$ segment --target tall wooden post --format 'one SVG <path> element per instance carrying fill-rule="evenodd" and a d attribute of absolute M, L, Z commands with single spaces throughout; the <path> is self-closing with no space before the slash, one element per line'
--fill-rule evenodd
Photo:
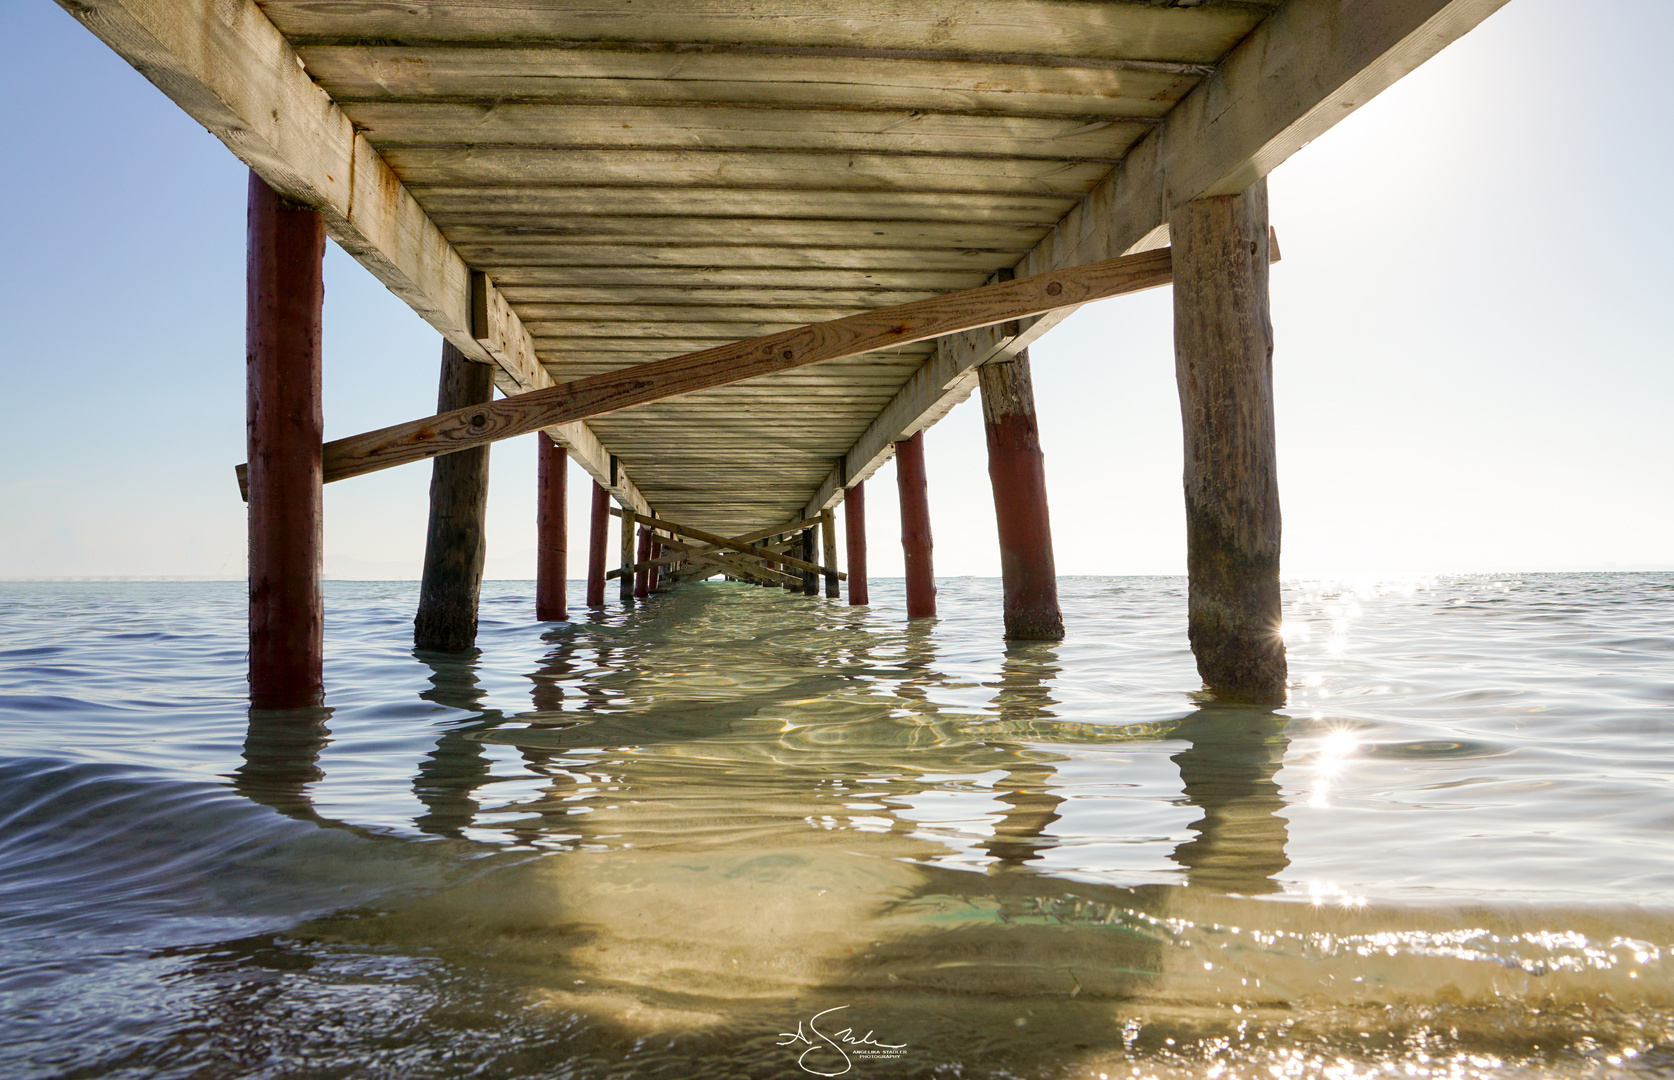
<path fill-rule="evenodd" d="M 261 710 L 318 706 L 323 699 L 322 476 L 321 340 L 325 228 L 318 212 L 289 206 L 253 172 L 249 179 L 247 229 L 247 407 L 249 630 L 249 680 L 252 706 Z"/>
<path fill-rule="evenodd" d="M 649 591 L 654 593 L 662 591 L 664 584 L 665 570 L 672 568 L 664 565 L 652 566 L 649 572 L 648 583 Z M 650 549 L 650 558 L 654 561 L 661 558 L 663 554 L 663 546 L 653 533 Z"/>
<path fill-rule="evenodd" d="M 635 534 L 636 516 L 630 511 L 624 510 L 619 519 L 620 524 L 619 543 L 621 568 L 619 578 L 619 599 L 623 606 L 632 606 L 635 600 L 636 575 L 633 570 L 635 562 Z"/>
<path fill-rule="evenodd" d="M 637 552 L 633 565 L 637 566 L 649 560 L 651 547 L 651 536 L 650 529 L 644 525 L 640 525 L 638 529 Z M 649 597 L 650 579 L 650 569 L 636 569 L 634 576 L 634 599 L 645 599 Z"/>
<path fill-rule="evenodd" d="M 415 649 L 457 653 L 473 647 L 477 630 L 480 587 L 486 549 L 485 523 L 489 462 L 487 445 L 433 458 L 429 522 L 423 575 L 414 632 Z M 437 412 L 483 404 L 493 399 L 492 368 L 469 360 L 451 344 L 444 341 Z"/>
<path fill-rule="evenodd" d="M 1028 354 L 1026 349 L 1010 360 L 987 364 L 978 369 L 985 424 L 990 477 L 995 505 L 1003 582 L 1005 637 L 1016 639 L 1057 640 L 1065 634 L 1058 598 L 1043 460 L 1034 403 Z"/>
<path fill-rule="evenodd" d="M 802 579 L 796 576 L 795 568 L 786 565 L 779 568 L 793 576 L 784 582 L 782 587 L 785 591 L 798 592 L 802 591 Z M 801 536 L 795 534 L 781 534 L 780 540 L 793 540 L 793 546 L 787 552 L 794 557 L 799 557 Z"/>
<path fill-rule="evenodd" d="M 836 599 L 840 596 L 837 571 L 835 515 L 831 508 L 821 511 L 822 565 L 826 568 L 825 579 L 825 594 L 827 598 Z"/>
<path fill-rule="evenodd" d="M 812 527 L 802 530 L 799 557 L 806 562 L 818 564 L 818 553 L 816 549 L 816 530 Z M 819 591 L 819 577 L 814 571 L 803 570 L 801 574 L 801 592 L 808 597 L 817 596 Z"/>
<path fill-rule="evenodd" d="M 1279 574 L 1281 523 L 1277 481 L 1272 376 L 1272 337 L 1268 291 L 1269 243 L 1266 185 L 1263 180 L 1240 194 L 1203 199 L 1173 209 L 1170 226 L 1173 247 L 1176 368 L 1185 437 L 1184 487 L 1187 516 L 1190 640 L 1205 685 L 1228 696 L 1268 703 L 1284 701 L 1287 669 L 1282 637 Z"/>
<path fill-rule="evenodd" d="M 601 608 L 605 605 L 606 563 L 606 546 L 608 541 L 609 507 L 609 493 L 605 486 L 595 481 L 592 487 L 592 494 L 589 535 L 588 570 L 586 592 L 586 605 L 591 608 Z"/>
<path fill-rule="evenodd" d="M 844 498 L 845 528 L 845 549 L 848 578 L 849 605 L 869 605 L 867 566 L 864 482 L 857 482 L 846 490 Z"/>
<path fill-rule="evenodd" d="M 568 452 L 544 434 L 537 434 L 539 449 L 537 489 L 537 550 L 536 617 L 539 621 L 567 621 L 567 496 Z"/>
<path fill-rule="evenodd" d="M 896 443 L 897 480 L 900 504 L 901 534 L 905 566 L 906 603 L 908 619 L 935 617 L 936 611 L 931 529 L 923 448 L 923 431 Z"/>

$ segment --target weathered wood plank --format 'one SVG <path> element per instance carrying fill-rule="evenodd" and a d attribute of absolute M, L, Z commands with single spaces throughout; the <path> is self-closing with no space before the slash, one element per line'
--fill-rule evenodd
<path fill-rule="evenodd" d="M 842 4 L 800 4 L 760 7 L 724 0 L 642 0 L 631 5 L 590 0 L 435 0 L 421 5 L 401 0 L 365 0 L 348 6 L 313 0 L 266 0 L 264 7 L 288 35 L 309 42 L 368 42 L 427 43 L 646 42 L 798 49 L 892 50 L 907 57 L 1012 54 L 1212 63 L 1251 30 L 1273 2 L 1206 2 L 1188 7 L 1161 6 L 1147 1 L 1089 4 L 1076 0 L 863 0 Z"/>
<path fill-rule="evenodd" d="M 1162 116 L 1206 71 L 1194 65 L 1012 55 L 992 58 L 966 54 L 906 57 L 847 49 L 763 50 L 740 46 L 634 42 L 557 42 L 540 45 L 471 46 L 303 45 L 298 49 L 312 75 L 340 102 L 461 100 L 534 101 L 615 104 L 640 102 L 923 110 L 1042 116 Z"/>
<path fill-rule="evenodd" d="M 383 156 L 401 175 L 423 175 L 428 182 L 443 184 L 510 185 L 612 182 L 637 185 L 714 186 L 727 183 L 784 188 L 830 188 L 837 180 L 846 189 L 884 191 L 933 189 L 951 193 L 1021 192 L 1081 196 L 1111 170 L 1108 162 L 1057 159 L 812 151 L 664 150 L 568 148 L 466 147 L 395 147 Z"/>
<path fill-rule="evenodd" d="M 506 267 L 558 266 L 563 268 L 664 266 L 698 268 L 707 272 L 715 268 L 740 267 L 758 271 L 788 268 L 871 270 L 962 271 L 974 270 L 985 273 L 1017 257 L 1018 252 L 1001 248 L 967 247 L 880 248 L 826 247 L 812 245 L 786 246 L 580 243 L 506 240 L 491 242 L 463 242 L 456 245 L 462 256 L 499 274 Z"/>
<path fill-rule="evenodd" d="M 500 267 L 495 274 L 495 281 L 527 286 L 556 287 L 572 284 L 594 286 L 741 286 L 861 289 L 869 287 L 923 289 L 939 293 L 982 285 L 987 272 L 975 268 L 967 271 L 939 271 L 882 269 L 842 270 L 772 267 L 515 267 Z"/>
<path fill-rule="evenodd" d="M 700 245 L 767 247 L 848 247 L 930 249 L 944 247 L 1029 250 L 1046 234 L 1047 226 L 1032 222 L 895 220 L 885 216 L 869 219 L 832 219 L 797 217 L 736 219 L 661 215 L 552 217 L 495 213 L 432 215 L 453 243 L 504 243 Z"/>
<path fill-rule="evenodd" d="M 440 215 L 490 213 L 551 218 L 655 215 L 676 217 L 777 220 L 782 219 L 916 220 L 960 223 L 990 221 L 1020 222 L 1053 227 L 1074 204 L 1073 197 L 1025 192 L 966 193 L 953 202 L 941 191 L 856 191 L 830 186 L 789 190 L 733 184 L 691 186 L 601 185 L 593 183 L 535 186 L 450 185 L 415 181 L 409 187 L 429 212 Z"/>
<path fill-rule="evenodd" d="M 1018 318 L 1063 304 L 1073 304 L 1165 285 L 1170 274 L 1168 253 L 1163 251 L 1007 282 L 738 343 L 568 383 L 497 402 L 393 426 L 327 444 L 324 455 L 325 476 L 328 482 L 543 428 L 801 366 L 937 336 L 992 321 Z"/>
<path fill-rule="evenodd" d="M 609 286 L 577 284 L 544 286 L 512 286 L 501 289 L 503 295 L 521 311 L 537 305 L 558 315 L 597 313 L 606 318 L 614 311 L 653 311 L 660 308 L 694 307 L 724 311 L 823 310 L 831 316 L 925 299 L 947 290 L 874 287 L 838 289 L 732 285 L 660 285 L 648 284 Z"/>
<path fill-rule="evenodd" d="M 478 99 L 468 103 L 360 102 L 344 107 L 351 119 L 381 151 L 455 145 L 565 149 L 657 150 L 661 149 L 850 151 L 859 153 L 1008 156 L 1081 160 L 1113 161 L 1152 127 L 1152 119 L 1073 116 L 1048 118 L 938 114 L 918 108 L 889 111 L 869 110 L 708 107 L 659 105 L 569 104 L 506 102 Z"/>

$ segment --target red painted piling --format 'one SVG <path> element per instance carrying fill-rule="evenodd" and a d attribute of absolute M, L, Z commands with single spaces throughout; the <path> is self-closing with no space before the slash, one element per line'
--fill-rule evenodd
<path fill-rule="evenodd" d="M 1006 638 L 1056 640 L 1065 635 L 1058 598 L 1044 468 L 1032 390 L 1027 350 L 1009 360 L 988 364 L 979 369 L 991 482 L 996 514 L 1004 594 L 1003 609 Z"/>
<path fill-rule="evenodd" d="M 905 566 L 907 615 L 909 619 L 936 617 L 936 610 L 931 529 L 923 448 L 923 431 L 896 443 L 897 480 L 900 504 L 901 536 Z"/>
<path fill-rule="evenodd" d="M 649 527 L 640 526 L 638 530 L 636 555 L 635 560 L 636 564 L 642 564 L 650 559 L 651 536 Z M 649 582 L 650 574 L 648 569 L 639 569 L 634 572 L 634 599 L 646 599 L 649 595 Z"/>
<path fill-rule="evenodd" d="M 322 480 L 321 338 L 325 228 L 318 212 L 288 205 L 253 172 L 249 178 L 247 230 L 247 409 L 249 616 L 249 680 L 252 706 L 261 709 L 295 708 L 319 705 L 323 699 Z"/>
<path fill-rule="evenodd" d="M 536 619 L 542 621 L 567 621 L 566 579 L 567 575 L 567 492 L 568 452 L 544 434 L 536 434 L 539 447 L 537 489 L 537 574 L 535 595 Z"/>
<path fill-rule="evenodd" d="M 848 580 L 848 596 L 850 605 L 868 605 L 867 565 L 864 482 L 857 482 L 847 489 L 844 499 L 845 539 Z"/>
<path fill-rule="evenodd" d="M 586 604 L 591 608 L 604 608 L 606 549 L 610 516 L 610 499 L 608 489 L 595 481 L 592 488 Z"/>

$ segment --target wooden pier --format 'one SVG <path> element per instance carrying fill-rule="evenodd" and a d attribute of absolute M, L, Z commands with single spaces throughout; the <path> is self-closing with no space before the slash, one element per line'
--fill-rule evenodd
<path fill-rule="evenodd" d="M 1034 410 L 1027 347 L 1079 305 L 1172 283 L 1186 462 L 1191 641 L 1207 686 L 1224 696 L 1279 702 L 1286 686 L 1278 604 L 1280 538 L 1267 281 L 1277 251 L 1266 215 L 1266 175 L 1294 152 L 1492 13 L 1505 0 L 914 0 L 789 1 L 772 9 L 725 0 L 646 0 L 627 6 L 567 0 L 59 0 L 250 167 L 249 460 L 237 473 L 251 510 L 251 699 L 264 708 L 317 703 L 321 686 L 320 484 L 433 459 L 431 524 L 416 645 L 457 651 L 474 640 L 489 443 L 541 431 L 538 618 L 564 619 L 565 454 L 594 480 L 586 604 L 604 606 L 611 576 L 625 605 L 717 574 L 801 591 L 866 604 L 863 482 L 897 452 L 910 618 L 936 613 L 922 445 L 927 429 L 981 386 L 1011 637 L 1061 637 L 1045 479 L 1052 420 Z M 320 444 L 320 257 L 328 234 L 433 326 L 446 343 L 438 415 Z M 834 512 L 848 496 L 848 575 L 841 572 Z M 621 520 L 618 570 L 606 575 L 610 503 Z M 414 359 L 413 379 L 435 379 L 434 361 Z"/>

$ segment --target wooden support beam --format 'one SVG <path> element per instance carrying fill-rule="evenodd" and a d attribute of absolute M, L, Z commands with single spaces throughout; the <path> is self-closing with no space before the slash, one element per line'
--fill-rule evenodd
<path fill-rule="evenodd" d="M 489 472 L 487 447 L 433 461 L 428 529 L 419 603 L 414 622 L 414 649 L 441 652 L 463 652 L 475 646 L 481 581 L 486 551 L 486 514 Z M 494 389 L 490 367 L 465 358 L 451 343 L 444 340 L 437 408 L 444 410 L 480 404 L 491 399 Z"/>
<path fill-rule="evenodd" d="M 867 542 L 865 516 L 865 490 L 863 481 L 849 486 L 844 495 L 846 558 L 849 575 L 848 595 L 850 605 L 860 606 L 869 605 L 867 570 Z"/>
<path fill-rule="evenodd" d="M 325 229 L 319 214 L 289 205 L 254 172 L 249 178 L 247 236 L 247 451 L 250 464 L 248 517 L 249 591 L 249 684 L 253 709 L 287 709 L 318 706 L 323 698 L 322 502 L 320 452 L 323 425 L 321 401 L 321 344 Z"/>
<path fill-rule="evenodd" d="M 624 607 L 631 607 L 635 599 L 635 581 L 631 568 L 635 562 L 635 540 L 634 536 L 636 516 L 632 510 L 619 511 L 619 543 L 620 555 L 619 600 Z"/>
<path fill-rule="evenodd" d="M 650 552 L 651 560 L 648 570 L 648 582 L 649 590 L 654 593 L 666 590 L 667 584 L 665 576 L 665 570 L 660 560 L 663 552 L 663 545 L 653 533 Z"/>
<path fill-rule="evenodd" d="M 651 532 L 643 523 L 638 530 L 638 541 L 634 574 L 634 599 L 646 599 L 650 596 L 649 566 L 651 543 Z"/>
<path fill-rule="evenodd" d="M 1284 702 L 1287 676 L 1279 582 L 1281 523 L 1277 480 L 1272 368 L 1273 343 L 1268 294 L 1266 183 L 1263 179 L 1243 193 L 1196 200 L 1175 209 L 1170 227 L 1180 254 L 1181 276 L 1174 293 L 1176 368 L 1184 429 L 1189 595 L 1189 637 L 1205 685 L 1219 695 L 1271 704 Z"/>
<path fill-rule="evenodd" d="M 824 576 L 826 598 L 835 599 L 839 597 L 839 579 L 834 571 L 837 565 L 835 517 L 833 511 L 829 510 L 822 511 L 820 524 L 822 545 L 822 562 L 829 568 Z"/>
<path fill-rule="evenodd" d="M 1171 208 L 1195 199 L 1241 191 L 1504 5 L 1508 0 L 1288 0 L 1257 27 L 1147 135 L 1013 269 L 1017 278 L 1166 245 Z M 889 456 L 896 441 L 935 422 L 974 390 L 973 369 L 994 358 L 1016 354 L 1074 311 L 1062 307 L 1035 319 L 972 330 L 938 342 L 938 354 L 898 393 L 804 507 L 808 516 L 836 503 L 845 484 L 869 477 Z"/>
<path fill-rule="evenodd" d="M 923 447 L 923 431 L 897 444 L 896 453 L 898 489 L 900 504 L 901 536 L 904 557 L 906 604 L 908 619 L 931 618 L 936 616 L 935 585 L 932 552 L 933 548 Z"/>
<path fill-rule="evenodd" d="M 659 570 L 689 560 L 704 559 L 723 554 L 730 554 L 715 546 L 693 544 L 665 537 L 652 532 L 653 548 L 660 546 L 675 549 L 671 554 L 653 554 L 650 558 L 636 563 L 631 570 L 636 574 L 645 571 Z M 777 553 L 790 547 L 790 543 L 762 545 L 763 550 Z M 612 570 L 605 576 L 612 581 L 621 575 L 621 570 Z M 739 553 L 731 553 L 750 560 L 756 557 Z M 766 566 L 771 570 L 771 564 L 767 561 Z"/>
<path fill-rule="evenodd" d="M 592 486 L 586 604 L 590 608 L 604 608 L 606 547 L 608 540 L 609 508 L 609 492 L 605 485 L 595 480 Z"/>
<path fill-rule="evenodd" d="M 1165 285 L 1171 274 L 1169 254 L 1165 249 L 986 286 L 863 313 L 579 379 L 474 408 L 452 411 L 329 442 L 324 449 L 324 477 L 331 482 L 586 418 L 818 363 L 925 340 L 986 324 Z"/>
<path fill-rule="evenodd" d="M 1058 597 L 1044 467 L 1027 349 L 1006 361 L 986 364 L 978 369 L 1001 561 L 1005 636 L 1012 639 L 1057 640 L 1065 635 Z"/>
<path fill-rule="evenodd" d="M 537 515 L 537 569 L 535 607 L 537 621 L 567 621 L 567 486 L 569 459 L 564 448 L 543 434 L 538 436 Z"/>
<path fill-rule="evenodd" d="M 798 569 L 823 574 L 826 569 L 813 562 L 748 543 L 740 543 L 707 531 L 659 518 L 654 521 L 655 528 L 677 535 L 687 536 L 719 548 L 732 549 L 759 559 L 774 561 Z M 631 511 L 612 511 L 626 520 L 635 517 Z M 810 525 L 819 523 L 817 517 L 805 524 Z M 630 565 L 633 560 L 628 558 L 623 565 Z M 839 572 L 839 578 L 847 577 Z"/>
<path fill-rule="evenodd" d="M 802 532 L 801 555 L 804 561 L 815 566 L 819 566 L 816 548 L 816 530 L 811 527 Z M 815 571 L 805 570 L 801 576 L 801 590 L 805 596 L 818 596 L 818 575 Z"/>

